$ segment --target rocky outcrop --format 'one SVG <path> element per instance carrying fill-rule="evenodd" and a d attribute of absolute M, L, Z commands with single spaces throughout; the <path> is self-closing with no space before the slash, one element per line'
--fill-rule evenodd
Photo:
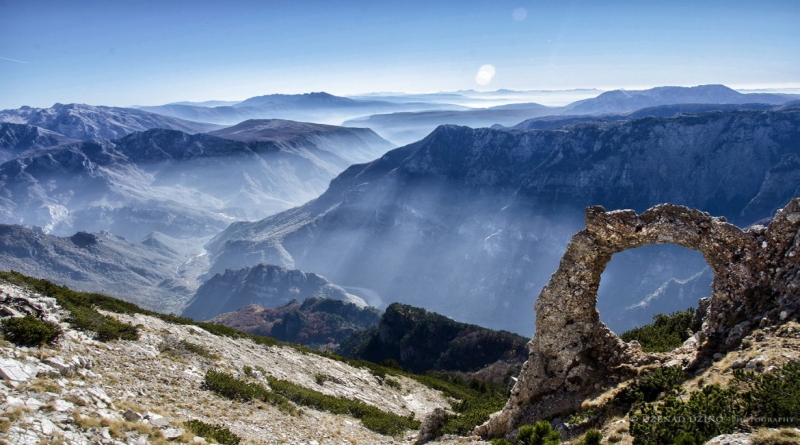
<path fill-rule="evenodd" d="M 476 430 L 479 434 L 492 437 L 509 436 L 521 425 L 571 412 L 580 407 L 581 402 L 620 378 L 626 365 L 653 362 L 659 357 L 645 355 L 634 345 L 623 342 L 600 321 L 596 305 L 601 274 L 614 253 L 651 244 L 674 244 L 701 251 L 715 275 L 711 298 L 702 330 L 694 336 L 700 350 L 694 365 L 701 363 L 704 355 L 733 347 L 752 327 L 797 317 L 800 297 L 800 198 L 796 198 L 778 212 L 769 227 L 757 226 L 744 230 L 701 211 L 669 204 L 658 205 L 638 215 L 632 210 L 606 212 L 601 206 L 589 207 L 586 211 L 586 229 L 574 235 L 556 272 L 535 303 L 537 330 L 529 344 L 530 353 L 505 408 Z"/>

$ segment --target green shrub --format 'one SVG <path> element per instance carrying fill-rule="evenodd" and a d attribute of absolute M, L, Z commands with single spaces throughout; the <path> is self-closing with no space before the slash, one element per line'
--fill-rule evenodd
<path fill-rule="evenodd" d="M 242 370 L 243 370 L 244 375 L 248 376 L 252 376 L 253 374 L 253 369 L 252 367 L 248 365 L 244 365 Z"/>
<path fill-rule="evenodd" d="M 239 445 L 241 441 L 241 437 L 233 433 L 226 427 L 219 425 L 213 425 L 197 420 L 191 420 L 184 422 L 184 426 L 195 435 L 203 437 L 207 439 L 211 439 L 222 445 Z"/>
<path fill-rule="evenodd" d="M 187 351 L 200 356 L 214 360 L 220 358 L 215 354 L 210 351 L 204 346 L 192 343 L 185 340 L 181 340 L 180 345 Z"/>
<path fill-rule="evenodd" d="M 319 373 L 318 373 L 314 375 L 315 380 L 318 385 L 323 385 L 326 380 L 328 379 L 326 375 Z"/>
<path fill-rule="evenodd" d="M 293 412 L 296 410 L 287 399 L 279 394 L 268 390 L 262 385 L 238 379 L 226 373 L 213 370 L 208 370 L 205 375 L 202 389 L 210 390 L 224 397 L 232 400 L 245 401 L 257 400 L 275 405 L 281 410 L 287 412 Z"/>
<path fill-rule="evenodd" d="M 62 334 L 60 327 L 54 323 L 42 320 L 32 315 L 27 315 L 23 317 L 5 319 L 0 324 L 0 329 L 5 339 L 20 346 L 39 346 L 44 344 L 48 344 L 52 345 L 56 343 Z"/>
<path fill-rule="evenodd" d="M 383 381 L 386 385 L 390 387 L 399 390 L 403 389 L 402 388 L 402 386 L 400 382 L 390 377 L 386 377 Z"/>
<path fill-rule="evenodd" d="M 635 340 L 640 343 L 644 352 L 668 352 L 682 345 L 691 335 L 690 330 L 694 322 L 694 308 L 688 308 L 687 310 L 675 312 L 669 315 L 657 314 L 653 316 L 653 323 L 627 331 L 620 335 L 621 339 L 627 342 Z"/>
<path fill-rule="evenodd" d="M 631 431 L 635 445 L 669 445 L 679 442 L 686 445 L 694 443 L 700 444 L 717 435 L 749 430 L 759 426 L 800 426 L 800 419 L 797 415 L 800 410 L 800 363 L 794 362 L 770 373 L 756 374 L 737 370 L 729 388 L 725 389 L 718 385 L 710 385 L 695 393 L 686 402 L 670 396 L 661 404 L 644 404 L 639 411 L 631 415 Z"/>
<path fill-rule="evenodd" d="M 512 444 L 503 438 L 495 438 L 490 440 L 490 444 L 493 445 L 512 445 Z"/>
<path fill-rule="evenodd" d="M 602 433 L 596 429 L 589 429 L 586 433 L 583 439 L 579 443 L 579 445 L 599 445 L 603 437 Z"/>
<path fill-rule="evenodd" d="M 517 437 L 517 445 L 560 445 L 561 441 L 560 433 L 553 428 L 549 422 L 543 420 L 538 422 L 534 425 L 525 425 L 520 428 Z"/>
<path fill-rule="evenodd" d="M 615 397 L 613 403 L 627 410 L 633 405 L 638 403 L 655 401 L 661 394 L 670 395 L 675 395 L 680 388 L 681 383 L 686 380 L 687 374 L 679 367 L 663 367 L 646 373 L 636 378 L 630 385 L 619 392 Z"/>
<path fill-rule="evenodd" d="M 735 382 L 740 386 L 745 413 L 749 418 L 761 420 L 752 426 L 781 427 L 787 426 L 787 419 L 794 418 L 795 425 L 800 425 L 800 376 L 800 363 L 792 362 L 779 369 L 768 373 L 758 374 L 737 370 L 735 374 Z"/>
<path fill-rule="evenodd" d="M 723 389 L 717 385 L 705 386 L 701 391 L 692 394 L 688 402 L 684 402 L 674 397 L 669 397 L 661 404 L 645 404 L 639 411 L 632 415 L 630 429 L 636 445 L 671 445 L 680 437 L 687 442 L 690 435 L 697 443 L 702 443 L 719 434 L 728 434 L 734 432 L 739 422 L 741 412 L 737 401 L 738 395 L 736 389 Z"/>
<path fill-rule="evenodd" d="M 296 404 L 330 412 L 334 414 L 347 414 L 360 419 L 365 427 L 381 434 L 390 435 L 398 435 L 406 430 L 419 428 L 420 423 L 413 419 L 413 415 L 409 417 L 404 417 L 391 413 L 384 412 L 375 407 L 358 401 L 331 396 L 281 380 L 267 375 L 269 384 L 273 391 L 285 397 Z"/>

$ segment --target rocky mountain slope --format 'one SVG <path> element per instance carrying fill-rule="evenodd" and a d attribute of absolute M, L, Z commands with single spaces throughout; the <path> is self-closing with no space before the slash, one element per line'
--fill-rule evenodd
<path fill-rule="evenodd" d="M 294 300 L 284 305 L 272 308 L 256 304 L 247 305 L 235 311 L 223 313 L 213 318 L 208 322 L 224 325 L 248 333 L 273 337 L 282 341 L 298 343 L 314 348 L 325 347 L 329 349 L 336 348 L 340 342 L 355 332 L 376 326 L 380 319 L 380 311 L 371 307 L 362 307 L 347 301 L 316 297 L 310 297 L 301 302 Z"/>
<path fill-rule="evenodd" d="M 100 317 L 134 328 L 135 334 L 126 339 L 101 341 L 93 332 L 82 330 L 71 322 L 75 308 L 65 308 L 60 300 L 38 294 L 12 283 L 0 283 L 0 302 L 6 314 L 34 313 L 64 330 L 59 342 L 48 346 L 19 346 L 3 340 L 0 349 L 0 394 L 4 411 L 0 424 L 0 440 L 15 444 L 66 443 L 144 444 L 149 443 L 207 443 L 215 430 L 227 429 L 226 443 L 386 444 L 412 441 L 417 432 L 400 429 L 395 438 L 375 432 L 358 419 L 365 414 L 332 413 L 331 403 L 348 404 L 373 413 L 377 419 L 420 419 L 436 407 L 450 407 L 445 395 L 405 376 L 382 377 L 346 363 L 257 338 L 238 338 L 229 330 L 224 336 L 210 327 L 170 323 L 161 318 L 139 313 L 95 313 Z M 221 379 L 228 382 L 236 380 L 271 394 L 270 401 L 249 401 L 230 396 L 215 385 Z M 299 393 L 327 404 L 310 407 L 306 401 L 291 402 L 281 395 Z M 73 296 L 72 304 L 81 304 L 81 296 Z M 372 429 L 382 428 L 370 423 Z"/>
<path fill-rule="evenodd" d="M 28 124 L 0 123 L 0 163 L 4 162 L 10 159 L 38 150 L 56 147 L 60 145 L 68 144 L 78 142 L 77 140 L 68 138 L 58 133 Z"/>
<path fill-rule="evenodd" d="M 132 242 L 105 232 L 97 233 L 78 232 L 68 237 L 58 237 L 20 226 L 0 224 L 0 261 L 2 270 L 15 270 L 32 276 L 45 277 L 59 284 L 65 285 L 84 291 L 109 293 L 148 308 L 169 313 L 179 311 L 197 288 L 196 277 L 207 265 L 207 257 L 200 255 L 195 246 L 158 233 L 152 233 L 140 242 Z"/>
<path fill-rule="evenodd" d="M 0 122 L 32 125 L 58 133 L 68 138 L 84 140 L 103 138 L 108 139 L 116 139 L 131 133 L 156 128 L 171 129 L 193 134 L 218 129 L 219 125 L 194 122 L 130 108 L 95 106 L 83 104 L 57 104 L 50 108 L 41 108 L 23 107 L 16 109 L 0 111 Z"/>
<path fill-rule="evenodd" d="M 389 150 L 396 147 L 367 128 L 352 128 L 275 119 L 266 120 L 249 120 L 230 127 L 208 133 L 223 138 L 247 142 L 260 142 L 273 144 L 285 150 L 290 148 L 299 149 L 303 147 L 314 147 L 331 153 L 343 161 L 342 168 L 353 164 L 367 162 L 379 157 Z"/>
<path fill-rule="evenodd" d="M 76 230 L 97 231 L 105 230 L 132 239 L 140 239 L 154 230 L 176 237 L 201 237 L 217 233 L 234 220 L 259 218 L 313 199 L 327 186 L 329 180 L 349 165 L 349 161 L 331 152 L 348 153 L 344 146 L 354 148 L 350 157 L 378 156 L 391 146 L 368 130 L 325 128 L 324 133 L 314 126 L 283 122 L 272 122 L 274 131 L 244 142 L 202 134 L 192 135 L 178 131 L 158 129 L 134 133 L 118 139 L 85 142 L 27 154 L 0 165 L 0 210 L 6 223 L 37 225 L 54 234 L 70 234 Z M 248 122 L 236 127 L 244 133 L 254 132 L 258 122 Z"/>
<path fill-rule="evenodd" d="M 294 300 L 304 300 L 310 297 L 316 297 L 346 301 L 362 308 L 366 307 L 366 301 L 348 293 L 340 287 L 332 284 L 323 277 L 313 273 L 308 273 L 298 270 L 292 270 L 272 265 L 260 264 L 255 266 L 236 270 L 227 270 L 222 274 L 217 274 L 203 283 L 189 302 L 181 315 L 200 321 L 210 319 L 222 313 L 234 311 L 252 304 L 274 307 L 286 304 Z"/>
<path fill-rule="evenodd" d="M 640 118 L 621 122 L 589 123 L 558 130 L 510 131 L 443 126 L 421 141 L 392 151 L 372 163 L 353 166 L 336 178 L 320 199 L 254 223 L 235 223 L 208 244 L 215 273 L 265 262 L 320 273 L 337 284 L 373 290 L 385 301 L 397 301 L 426 308 L 462 321 L 529 334 L 534 327 L 518 307 L 530 307 L 534 296 L 555 269 L 569 236 L 581 226 L 583 207 L 600 203 L 610 208 L 644 209 L 660 202 L 677 202 L 748 224 L 768 216 L 798 192 L 795 167 L 800 151 L 800 109 L 790 108 L 785 110 L 713 112 L 667 118 Z M 640 302 L 642 296 L 611 294 L 622 308 Z M 661 284 L 673 277 L 664 275 Z"/>

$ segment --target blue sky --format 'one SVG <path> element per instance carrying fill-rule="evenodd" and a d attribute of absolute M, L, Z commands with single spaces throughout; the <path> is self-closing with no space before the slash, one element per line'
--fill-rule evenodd
<path fill-rule="evenodd" d="M 735 87 L 800 87 L 800 0 L 724 1 L 568 1 L 339 1 L 297 1 L 65 0 L 0 0 L 0 109 L 77 102 L 108 105 L 158 104 L 182 100 L 237 100 L 261 94 L 324 91 L 339 95 L 381 91 L 432 92 L 474 88 L 485 90 L 499 89 L 644 88 L 661 85 L 725 84 Z M 483 85 L 476 82 L 476 74 L 483 65 L 492 65 L 495 74 Z"/>

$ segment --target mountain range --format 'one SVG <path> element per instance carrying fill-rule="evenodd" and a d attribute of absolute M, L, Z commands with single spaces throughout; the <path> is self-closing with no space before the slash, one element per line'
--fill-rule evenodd
<path fill-rule="evenodd" d="M 371 159 L 382 154 L 392 146 L 367 129 L 342 128 L 284 121 L 247 121 L 215 136 L 203 133 L 194 135 L 175 130 L 159 129 L 135 132 L 114 140 L 103 139 L 56 146 L 51 149 L 27 152 L 0 165 L 0 209 L 4 222 L 40 226 L 47 232 L 64 235 L 78 230 L 97 231 L 106 230 L 129 239 L 140 239 L 154 230 L 176 237 L 202 237 L 216 234 L 234 220 L 260 218 L 305 202 L 319 195 L 330 180 L 354 161 Z"/>
<path fill-rule="evenodd" d="M 72 139 L 86 140 L 102 138 L 107 139 L 119 138 L 133 132 L 157 128 L 178 130 L 191 134 L 205 132 L 221 128 L 219 125 L 194 122 L 135 109 L 81 104 L 56 104 L 49 108 L 22 107 L 18 109 L 0 111 L 0 122 L 31 125 L 55 132 Z"/>
<path fill-rule="evenodd" d="M 177 268 L 150 275 L 125 296 L 153 308 L 179 311 L 202 281 L 231 272 L 236 280 L 248 276 L 241 268 L 280 267 L 326 276 L 331 285 L 381 308 L 393 300 L 422 306 L 459 320 L 529 334 L 533 328 L 527 314 L 512 308 L 529 305 L 556 265 L 569 235 L 581 227 L 582 207 L 595 204 L 640 210 L 663 201 L 694 206 L 745 225 L 766 218 L 790 197 L 800 195 L 797 107 L 790 95 L 743 95 L 725 87 L 708 86 L 610 93 L 561 108 L 522 103 L 478 110 L 425 112 L 372 116 L 398 132 L 407 131 L 394 123 L 409 120 L 409 132 L 438 118 L 480 126 L 506 115 L 508 125 L 477 129 L 442 125 L 422 140 L 397 149 L 370 130 L 272 119 L 244 121 L 227 128 L 177 119 L 139 110 L 71 104 L 44 109 L 24 108 L 0 112 L 0 210 L 0 222 L 28 225 L 13 232 L 31 245 L 64 243 L 43 235 L 117 237 L 121 246 L 141 242 L 182 246 L 167 256 Z M 709 278 L 702 259 L 680 249 L 636 254 L 622 274 L 610 266 L 598 303 L 605 321 L 618 331 L 649 321 L 652 311 L 684 309 L 706 293 Z M 113 264 L 132 270 L 118 254 L 94 247 L 93 262 L 74 261 L 66 269 L 48 253 L 58 249 L 22 249 L 41 253 L 6 263 L 86 290 L 107 289 L 103 269 L 92 264 Z M 229 108 L 328 112 L 349 107 L 360 112 L 382 100 L 340 98 L 322 93 L 303 95 L 269 95 L 234 104 Z M 596 114 L 542 116 L 519 123 L 526 113 L 592 113 Z M 272 306 L 288 303 L 293 297 L 272 301 L 267 292 L 260 303 Z M 247 302 L 231 298 L 236 304 L 203 315 L 208 318 Z M 202 243 L 216 236 L 207 246 L 211 256 L 203 256 Z M 140 263 L 151 253 L 137 246 Z M 194 105 L 214 111 L 216 103 Z M 679 267 L 662 267 L 664 261 L 677 263 Z M 633 112 L 628 108 L 656 104 Z"/>
<path fill-rule="evenodd" d="M 355 117 L 379 113 L 386 113 L 402 111 L 419 111 L 433 109 L 462 109 L 466 107 L 449 104 L 434 104 L 422 102 L 393 102 L 377 100 L 356 100 L 321 92 L 293 95 L 276 94 L 253 97 L 231 105 L 211 107 L 200 105 L 172 104 L 157 106 L 145 106 L 139 108 L 142 110 L 182 119 L 228 125 L 235 124 L 248 119 L 285 119 L 319 123 L 338 124 L 345 120 Z"/>
<path fill-rule="evenodd" d="M 316 200 L 257 222 L 235 222 L 207 245 L 212 257 L 212 273 L 263 263 L 316 271 L 341 286 L 365 288 L 377 293 L 385 301 L 397 301 L 427 308 L 467 322 L 524 333 L 533 331 L 530 314 L 518 308 L 531 307 L 534 297 L 557 264 L 569 236 L 581 226 L 583 207 L 590 205 L 643 210 L 661 202 L 684 204 L 746 224 L 770 216 L 777 207 L 799 192 L 796 179 L 800 143 L 800 108 L 788 107 L 782 110 L 710 112 L 666 118 L 647 117 L 618 122 L 585 123 L 554 130 L 511 130 L 441 126 L 423 140 L 391 151 L 371 163 L 352 166 L 332 181 L 327 191 Z M 615 306 L 623 309 L 641 301 L 641 295 L 614 295 Z M 673 277 L 671 272 L 661 275 L 659 286 Z M 700 271 L 691 267 L 688 276 Z"/>
<path fill-rule="evenodd" d="M 700 112 L 702 108 L 677 111 L 675 105 L 710 105 L 716 109 L 733 109 L 723 105 L 735 105 L 756 104 L 777 106 L 800 100 L 800 95 L 760 93 L 743 94 L 722 85 L 703 85 L 694 87 L 661 87 L 645 90 L 617 90 L 605 92 L 595 97 L 579 100 L 563 106 L 545 106 L 534 103 L 519 103 L 469 110 L 440 110 L 400 113 L 388 113 L 366 116 L 346 121 L 343 126 L 368 126 L 384 137 L 398 144 L 407 144 L 421 139 L 439 125 L 452 124 L 479 127 L 489 127 L 495 125 L 512 126 L 526 120 L 547 116 L 579 116 L 622 115 L 603 117 L 621 120 L 637 117 L 649 112 L 656 116 L 664 116 L 665 112 Z M 674 106 L 670 109 L 658 110 L 660 106 Z M 632 112 L 640 110 L 638 115 L 629 116 Z"/>

